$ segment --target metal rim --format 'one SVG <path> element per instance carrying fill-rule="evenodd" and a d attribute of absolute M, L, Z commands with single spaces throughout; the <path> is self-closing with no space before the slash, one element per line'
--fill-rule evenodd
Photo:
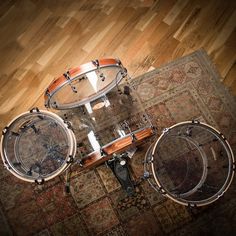
<path fill-rule="evenodd" d="M 153 162 L 153 158 L 158 144 L 162 138 L 165 134 L 165 130 L 159 137 L 156 142 L 154 142 L 151 154 L 151 161 L 150 161 L 152 173 L 155 181 L 158 187 L 160 192 L 169 198 L 178 203 L 187 206 L 202 206 L 207 205 L 215 201 L 225 193 L 229 187 L 234 177 L 235 161 L 233 152 L 228 142 L 224 136 L 218 130 L 211 126 L 207 124 L 196 121 L 184 121 L 186 122 L 181 122 L 172 126 L 168 129 L 167 130 L 173 129 L 174 127 L 183 125 L 184 124 L 195 124 L 201 126 L 206 127 L 210 129 L 212 133 L 217 134 L 221 139 L 222 143 L 223 143 L 229 158 L 229 168 L 228 172 L 227 177 L 223 185 L 217 193 L 210 197 L 206 199 L 198 201 L 189 201 L 176 198 L 165 189 L 160 182 L 157 176 L 156 177 L 155 168 Z"/>
<path fill-rule="evenodd" d="M 64 161 L 64 163 L 58 169 L 51 173 L 42 180 L 41 178 L 27 178 L 21 173 L 17 170 L 14 167 L 8 160 L 7 155 L 5 151 L 4 144 L 4 137 L 6 133 L 2 135 L 1 140 L 0 152 L 1 154 L 4 165 L 7 169 L 10 172 L 16 177 L 20 179 L 28 182 L 47 181 L 57 176 L 63 172 L 66 168 L 68 168 L 71 162 L 71 157 L 75 158 L 74 157 L 76 153 L 76 139 L 74 133 L 67 126 L 64 122 L 62 118 L 61 118 L 57 115 L 51 112 L 45 110 L 41 110 L 40 109 L 39 114 L 45 114 L 52 119 L 52 118 L 56 120 L 64 129 L 66 131 L 66 135 L 69 143 L 69 148 L 68 152 L 67 157 Z M 30 114 L 32 114 L 32 111 L 28 111 L 30 112 L 25 112 L 20 114 L 10 121 L 6 127 L 10 127 L 18 120 L 23 117 L 27 117 Z"/>
<path fill-rule="evenodd" d="M 85 103 L 93 101 L 104 95 L 118 84 L 126 75 L 126 70 L 123 66 L 119 59 L 100 59 L 106 61 L 111 61 L 110 63 L 99 65 L 100 60 L 95 60 L 98 64 L 96 66 L 94 61 L 84 64 L 77 68 L 81 68 L 81 72 L 80 72 L 73 77 L 63 79 L 63 82 L 59 84 L 56 88 L 49 92 L 48 92 L 50 87 L 56 82 L 62 78 L 60 77 L 52 82 L 49 86 L 45 93 L 45 107 L 50 108 L 52 108 L 60 110 L 78 107 L 85 104 Z M 90 96 L 89 98 L 85 98 L 80 101 L 76 102 L 76 104 L 65 104 L 54 106 L 51 104 L 51 100 L 57 93 L 59 91 L 72 82 L 75 81 L 81 76 L 96 70 L 102 69 L 105 68 L 119 68 L 121 69 L 117 74 L 115 79 L 109 84 L 100 91 L 91 95 Z M 84 70 L 83 67 L 88 67 Z M 68 72 L 73 71 L 73 69 Z M 118 73 L 120 73 L 119 77 Z"/>

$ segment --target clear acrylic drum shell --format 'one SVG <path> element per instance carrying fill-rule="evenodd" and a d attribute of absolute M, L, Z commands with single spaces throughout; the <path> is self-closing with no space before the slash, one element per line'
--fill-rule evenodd
<path fill-rule="evenodd" d="M 199 122 L 193 122 L 189 121 L 179 123 L 165 130 L 161 136 L 152 144 L 146 154 L 144 167 L 145 173 L 151 178 L 147 179 L 153 188 L 173 200 L 183 205 L 200 206 L 209 204 L 217 200 L 229 187 L 233 179 L 235 166 L 233 153 L 229 144 L 223 135 L 213 127 Z M 191 139 L 186 139 L 188 130 L 193 133 Z M 173 141 L 174 138 L 182 141 Z M 204 139 L 206 143 L 201 143 Z M 201 131 L 198 136 L 198 131 Z"/>
<path fill-rule="evenodd" d="M 71 123 L 77 140 L 77 150 L 80 154 L 82 158 L 87 156 L 102 149 L 109 154 L 111 154 L 110 147 L 117 151 L 121 151 L 118 146 L 120 145 L 126 149 L 126 146 L 120 143 L 125 143 L 128 139 L 130 140 L 131 135 L 135 135 L 142 140 L 143 138 L 151 136 L 153 134 L 151 122 L 138 100 L 138 98 L 135 90 L 127 80 L 124 80 L 123 82 L 111 89 L 104 95 L 92 101 L 87 100 L 87 103 L 77 108 L 62 111 L 58 113 Z M 127 141 L 127 148 L 132 142 Z"/>
<path fill-rule="evenodd" d="M 89 62 L 78 67 L 70 70 L 52 82 L 47 89 L 45 93 L 45 106 L 51 108 L 60 110 L 65 109 L 69 109 L 81 106 L 89 101 L 95 100 L 101 96 L 105 94 L 111 89 L 117 85 L 126 75 L 126 70 L 118 59 L 108 58 L 110 59 L 102 59 Z"/>
<path fill-rule="evenodd" d="M 3 131 L 3 134 L 1 140 L 1 154 L 4 165 L 13 175 L 25 181 L 41 183 L 49 180 L 55 177 L 61 173 L 67 168 L 69 167 L 76 153 L 76 140 L 74 134 L 59 116 L 51 112 L 43 110 L 39 111 L 36 109 L 21 114 L 13 119 L 6 127 Z M 38 157 L 36 152 L 41 153 L 45 153 L 51 147 L 51 152 L 43 158 L 40 166 L 39 163 L 40 154 Z M 57 158 L 54 152 L 63 150 L 65 152 L 63 157 L 58 155 Z M 66 148 L 61 147 L 57 136 L 59 135 Z M 39 130 L 39 134 L 31 135 L 37 129 Z M 25 156 L 27 151 L 32 151 L 29 156 Z M 53 146 L 50 147 L 46 145 L 54 145 L 56 149 L 52 150 Z M 43 171 L 44 173 L 39 174 L 36 170 Z M 44 142 L 42 144 L 43 138 L 45 138 Z M 42 130 L 44 134 L 40 133 Z M 33 128 L 31 130 L 31 124 Z M 27 131 L 21 131 L 25 129 Z M 30 168 L 29 165 L 33 165 Z"/>

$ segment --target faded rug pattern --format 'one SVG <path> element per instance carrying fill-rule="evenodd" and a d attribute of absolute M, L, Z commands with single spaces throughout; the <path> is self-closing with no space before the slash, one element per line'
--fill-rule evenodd
<path fill-rule="evenodd" d="M 62 175 L 40 187 L 20 181 L 6 171 L 1 162 L 0 169 L 0 235 L 16 235 L 23 236 L 30 235 L 41 236 L 78 235 L 82 236 L 91 235 L 118 236 L 127 235 L 131 236 L 174 235 L 186 235 L 190 236 L 205 235 L 236 235 L 236 182 L 235 178 L 227 193 L 217 201 L 209 206 L 191 210 L 172 201 L 167 199 L 152 189 L 146 181 L 141 182 L 136 188 L 134 196 L 130 197 L 123 191 L 110 169 L 103 165 L 91 170 L 79 172 L 75 170 L 72 174 L 70 186 L 72 194 L 65 194 Z M 191 54 L 131 80 L 133 85 L 139 93 L 141 101 L 153 123 L 158 129 L 158 136 L 163 129 L 179 122 L 196 119 L 212 125 L 223 133 L 236 153 L 236 99 L 230 95 L 220 82 L 220 77 L 203 49 Z M 143 144 L 136 152 L 130 161 L 130 169 L 133 179 L 138 180 L 143 174 L 143 163 L 148 144 Z"/>

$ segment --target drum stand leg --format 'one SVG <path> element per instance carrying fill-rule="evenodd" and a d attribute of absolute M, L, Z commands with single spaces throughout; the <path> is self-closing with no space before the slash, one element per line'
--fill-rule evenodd
<path fill-rule="evenodd" d="M 129 196 L 131 196 L 133 195 L 135 191 L 135 187 L 133 182 L 131 179 L 128 167 L 127 161 L 127 157 L 128 157 L 126 153 L 125 153 L 118 155 L 114 155 L 114 157 L 106 162 L 107 164 L 111 169 L 120 183 L 122 187 L 126 192 Z"/>

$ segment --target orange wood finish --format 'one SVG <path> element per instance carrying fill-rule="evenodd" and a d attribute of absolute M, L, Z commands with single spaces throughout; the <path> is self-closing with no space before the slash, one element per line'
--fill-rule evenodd
<path fill-rule="evenodd" d="M 135 139 L 133 140 L 132 136 L 130 135 L 120 139 L 103 148 L 103 151 L 107 154 L 103 157 L 100 152 L 95 152 L 90 154 L 84 159 L 83 160 L 83 165 L 82 169 L 86 168 L 90 168 L 98 165 L 106 161 L 111 158 L 113 154 L 118 153 L 119 153 L 134 145 L 136 146 L 138 145 L 147 138 L 151 137 L 154 133 L 152 128 L 146 128 L 146 129 L 139 131 L 138 132 L 134 134 Z"/>
<path fill-rule="evenodd" d="M 75 68 L 69 70 L 68 72 L 70 76 L 72 79 L 77 76 L 81 74 L 84 74 L 90 71 L 94 70 L 98 69 L 97 68 L 96 64 L 92 63 L 94 62 L 92 61 L 88 63 L 86 63 Z M 53 81 L 49 86 L 47 89 L 47 91 L 44 98 L 47 99 L 48 97 L 48 95 L 50 95 L 58 88 L 64 83 L 67 81 L 67 80 L 63 74 L 62 76 L 61 76 Z M 102 59 L 98 60 L 99 67 L 116 66 L 117 66 L 121 63 L 119 61 L 115 59 L 110 58 L 108 59 Z"/>

